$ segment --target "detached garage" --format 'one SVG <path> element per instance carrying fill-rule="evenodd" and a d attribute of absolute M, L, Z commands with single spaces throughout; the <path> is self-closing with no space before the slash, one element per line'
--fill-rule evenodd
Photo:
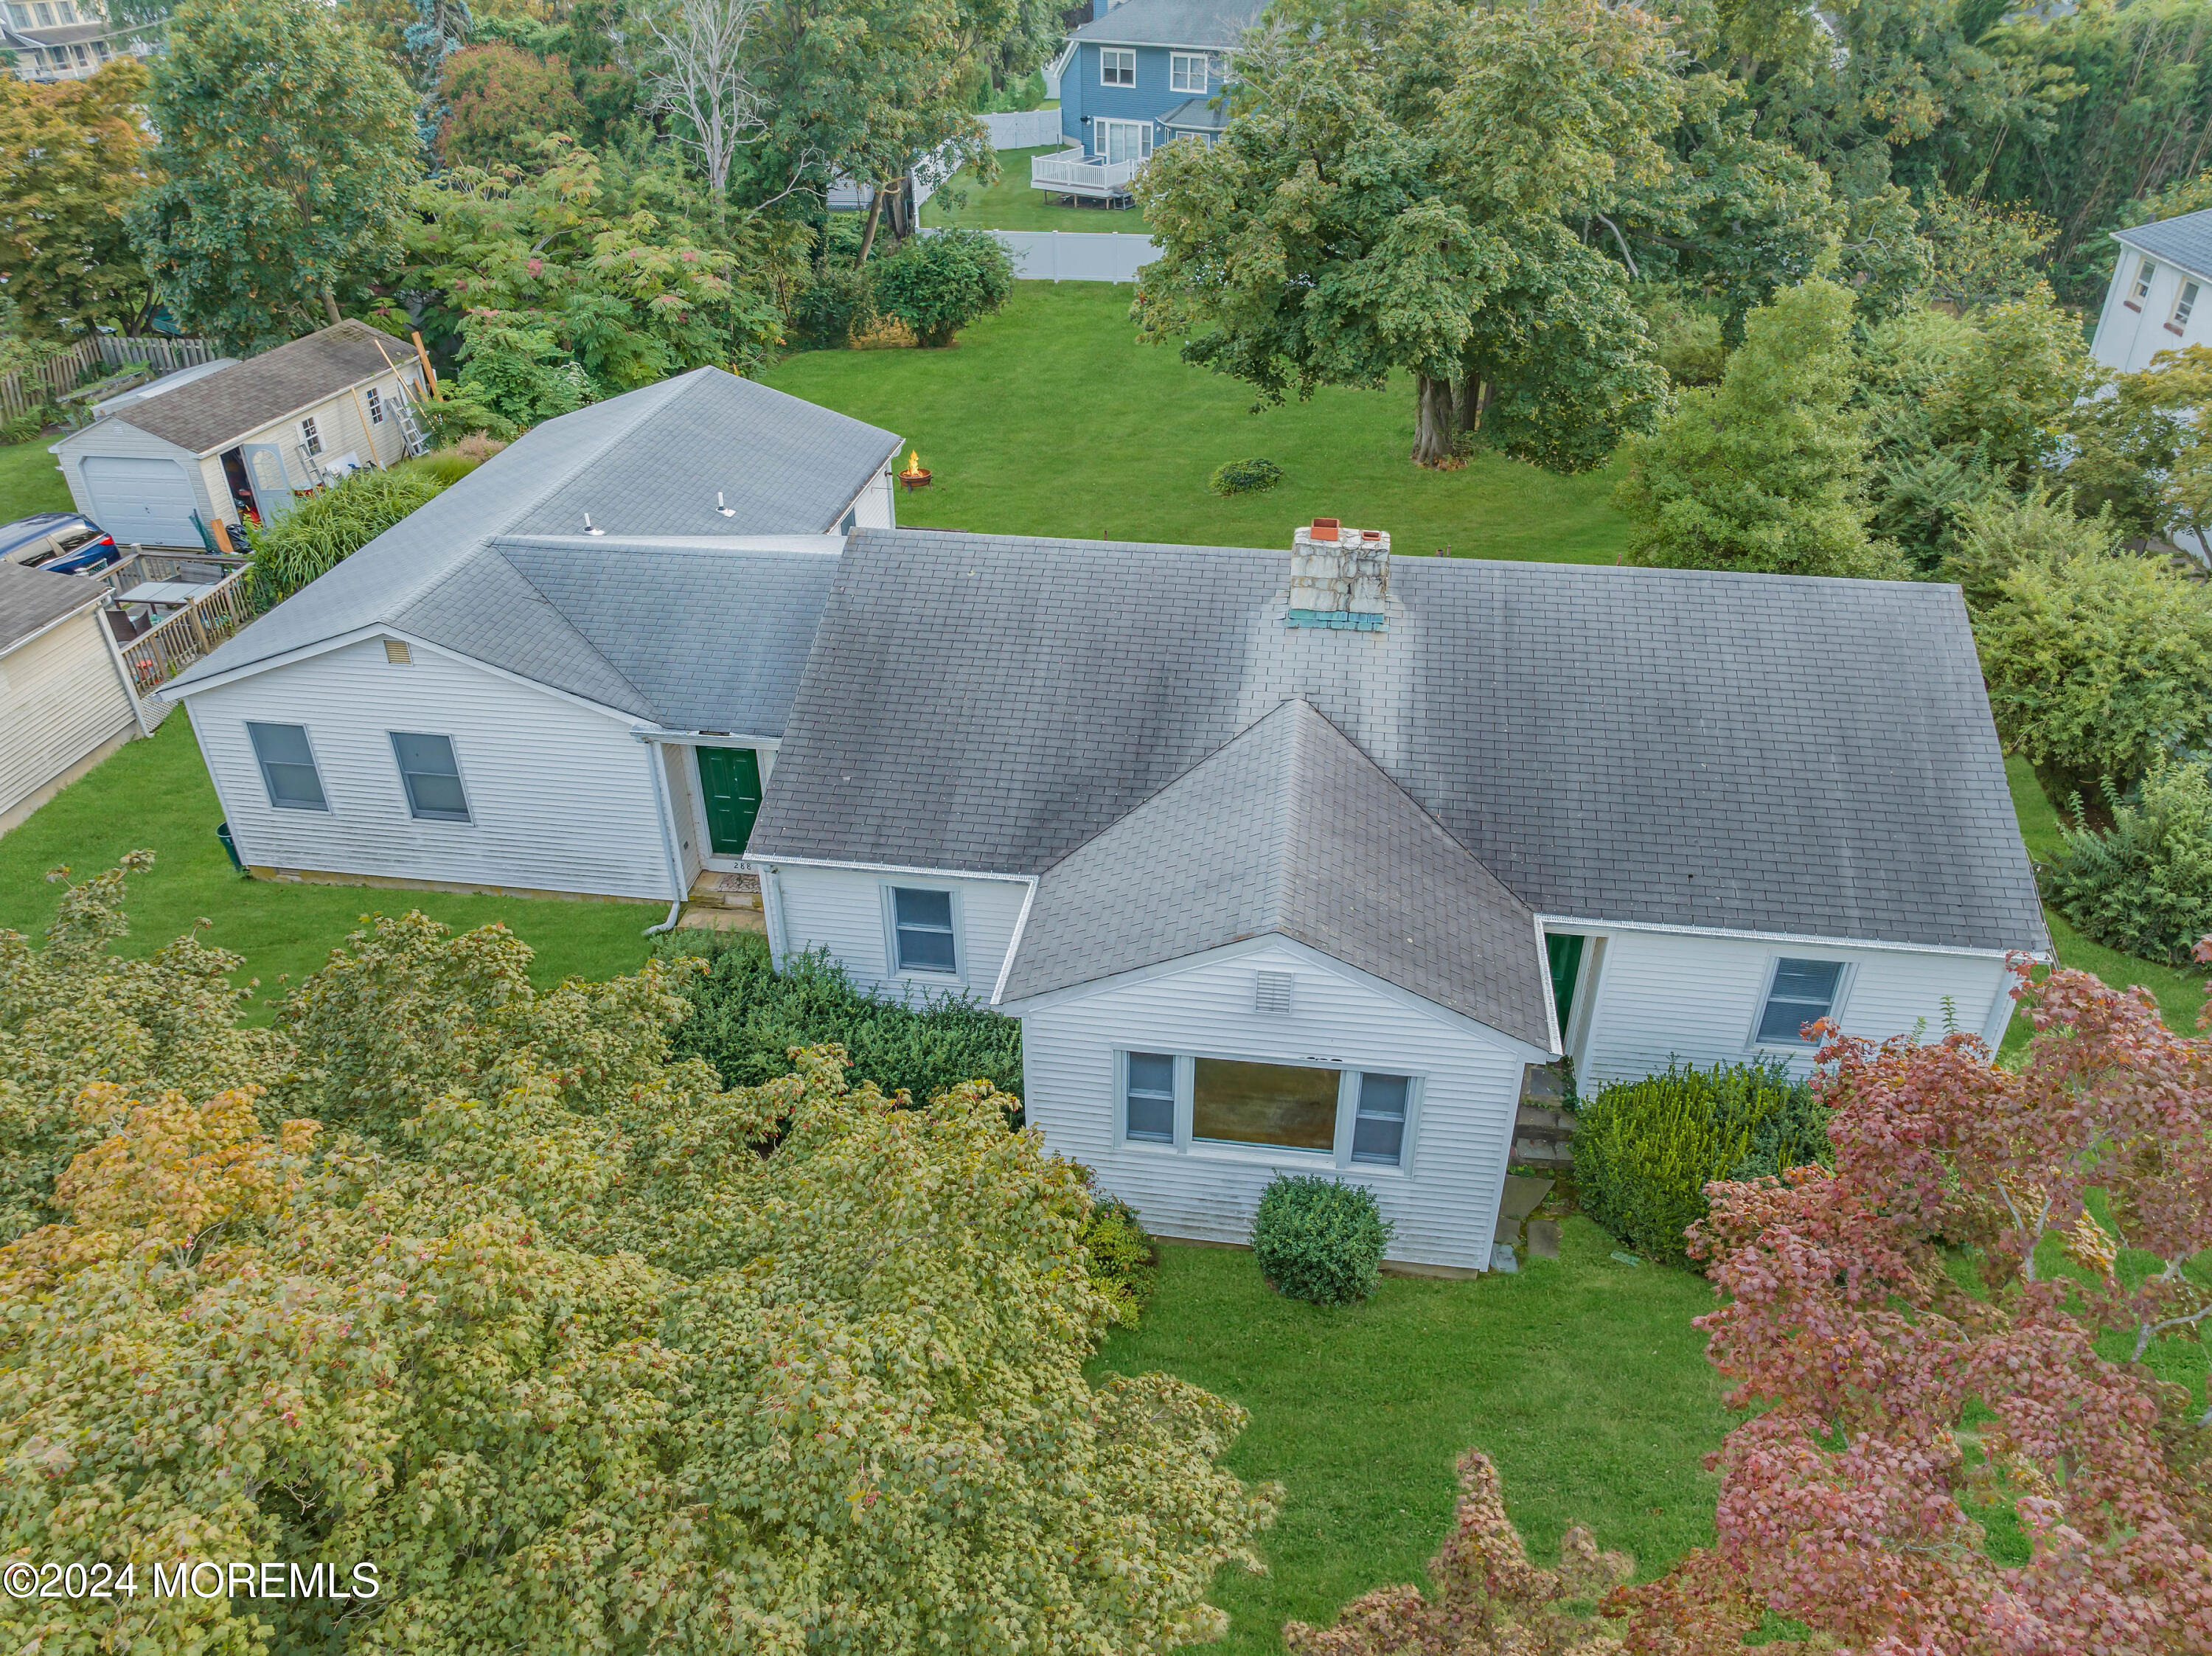
<path fill-rule="evenodd" d="M 358 465 L 390 465 L 411 452 L 405 403 L 420 393 L 423 375 L 412 348 L 357 320 L 349 320 L 213 373 L 182 372 L 173 386 L 158 380 L 94 423 L 52 446 L 77 507 L 123 543 L 200 549 L 203 525 L 270 521 L 289 509 L 295 497 Z"/>

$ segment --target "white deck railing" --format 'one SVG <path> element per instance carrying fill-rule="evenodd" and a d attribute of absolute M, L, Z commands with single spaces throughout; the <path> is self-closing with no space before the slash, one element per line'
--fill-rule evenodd
<path fill-rule="evenodd" d="M 1103 196 L 1126 194 L 1131 181 L 1143 164 L 1139 160 L 1112 162 L 1085 157 L 1071 149 L 1054 155 L 1033 157 L 1030 165 L 1031 187 L 1072 194 Z"/>

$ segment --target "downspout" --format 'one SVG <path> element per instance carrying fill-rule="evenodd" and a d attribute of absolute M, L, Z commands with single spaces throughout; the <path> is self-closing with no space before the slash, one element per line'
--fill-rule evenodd
<path fill-rule="evenodd" d="M 653 793 L 665 854 L 668 857 L 673 896 L 668 913 L 662 922 L 645 929 L 643 935 L 650 937 L 667 932 L 677 925 L 687 895 L 672 830 L 672 804 L 668 796 L 666 771 L 659 748 L 652 733 L 641 727 L 633 727 L 631 733 L 644 748 L 653 779 Z"/>

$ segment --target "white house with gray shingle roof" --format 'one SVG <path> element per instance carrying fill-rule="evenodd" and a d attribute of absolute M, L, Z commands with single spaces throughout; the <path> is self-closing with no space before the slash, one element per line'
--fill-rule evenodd
<path fill-rule="evenodd" d="M 2100 364 L 2118 373 L 2134 373 L 2146 369 L 2160 352 L 2212 343 L 2212 209 L 2113 232 L 2119 255 L 2092 342 L 2092 355 Z"/>
<path fill-rule="evenodd" d="M 1486 1268 L 1527 1067 L 1567 1056 L 1583 1085 L 1765 1054 L 1804 1067 L 1816 1018 L 1873 1039 L 1967 1029 L 1996 1044 L 2009 1019 L 2006 955 L 2048 949 L 1960 596 L 1952 586 L 1387 556 L 1387 539 L 1356 542 L 1318 587 L 1287 550 L 1065 542 L 905 530 L 854 534 L 833 579 L 751 847 L 778 957 L 819 946 L 873 987 L 973 994 L 1022 1017 L 1028 1119 L 1164 1235 L 1243 1241 L 1261 1189 L 1279 1171 L 1321 1172 L 1370 1185 L 1395 1228 L 1395 1260 L 1443 1271 Z"/>
<path fill-rule="evenodd" d="M 717 369 L 702 369 L 544 423 L 187 670 L 161 691 L 186 706 L 241 860 L 264 877 L 680 901 L 705 871 L 737 871 L 846 533 L 892 525 L 895 435 Z"/>

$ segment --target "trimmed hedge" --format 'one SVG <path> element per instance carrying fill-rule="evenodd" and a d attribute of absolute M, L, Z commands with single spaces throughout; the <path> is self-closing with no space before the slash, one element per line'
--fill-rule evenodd
<path fill-rule="evenodd" d="M 703 959 L 710 969 L 684 986 L 694 1012 L 673 1034 L 677 1052 L 711 1062 L 727 1087 L 753 1086 L 792 1072 L 788 1048 L 835 1042 L 846 1047 L 855 1082 L 872 1079 L 887 1092 L 904 1089 L 919 1102 L 972 1078 L 988 1080 L 1002 1091 L 1018 1095 L 1022 1083 L 1019 1022 L 969 1000 L 946 995 L 912 1006 L 863 992 L 823 950 L 797 957 L 780 974 L 771 968 L 766 940 L 755 934 L 690 931 L 662 939 L 661 952 Z"/>
<path fill-rule="evenodd" d="M 1209 488 L 1218 495 L 1229 497 L 1272 489 L 1284 481 L 1285 474 L 1279 464 L 1262 457 L 1228 463 L 1216 469 L 1209 477 Z"/>
<path fill-rule="evenodd" d="M 1577 1200 L 1594 1221 L 1649 1259 L 1688 1265 L 1685 1232 L 1710 1211 L 1703 1189 L 1711 1180 L 1752 1179 L 1808 1162 L 1829 1161 L 1826 1109 L 1778 1059 L 1700 1069 L 1677 1065 L 1661 1074 L 1606 1088 L 1579 1107 L 1572 1143 Z"/>
<path fill-rule="evenodd" d="M 1373 1193 L 1367 1187 L 1316 1174 L 1279 1174 L 1264 1190 L 1255 1219 L 1252 1244 L 1263 1275 L 1285 1296 L 1325 1305 L 1347 1304 L 1370 1295 L 1376 1285 L 1380 1264 L 1394 1228 L 1381 1214 Z"/>

